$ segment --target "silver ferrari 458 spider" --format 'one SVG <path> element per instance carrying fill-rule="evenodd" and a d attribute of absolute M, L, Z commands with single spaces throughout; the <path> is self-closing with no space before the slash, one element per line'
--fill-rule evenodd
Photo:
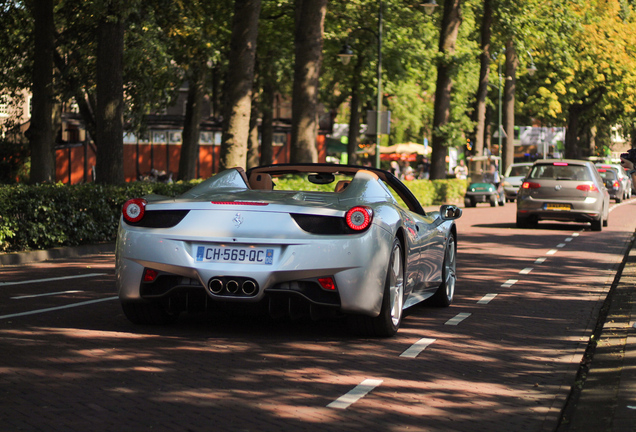
<path fill-rule="evenodd" d="M 222 304 L 241 307 L 257 304 L 274 316 L 284 313 L 293 317 L 304 313 L 316 318 L 328 315 L 345 316 L 358 333 L 373 336 L 391 336 L 399 329 L 404 309 L 426 300 L 438 306 L 449 306 L 453 299 L 456 281 L 456 228 L 454 220 L 461 216 L 461 208 L 444 204 L 439 211 L 425 212 L 410 190 L 389 172 L 368 167 L 324 164 L 258 166 L 246 172 L 240 168 L 227 169 L 175 198 L 152 195 L 128 200 L 124 205 L 118 233 L 116 252 L 116 278 L 120 301 L 127 318 L 134 323 L 157 324 L 171 322 L 182 312 L 206 311 Z M 277 183 L 310 185 L 283 190 Z"/>

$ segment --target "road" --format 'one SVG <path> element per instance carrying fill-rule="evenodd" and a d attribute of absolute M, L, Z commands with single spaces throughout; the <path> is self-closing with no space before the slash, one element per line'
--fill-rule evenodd
<path fill-rule="evenodd" d="M 340 322 L 278 321 L 224 314 L 215 317 L 187 316 L 169 327 L 134 326 L 125 319 L 116 300 L 113 254 L 0 268 L 0 431 L 9 431 L 395 431 L 555 431 L 600 308 L 634 234 L 636 198 L 612 207 L 608 227 L 599 233 L 582 224 L 540 222 L 538 230 L 515 228 L 515 206 L 467 208 L 458 223 L 458 282 L 455 303 L 446 309 L 417 306 L 410 309 L 397 336 L 389 339 L 361 339 L 348 334 Z"/>

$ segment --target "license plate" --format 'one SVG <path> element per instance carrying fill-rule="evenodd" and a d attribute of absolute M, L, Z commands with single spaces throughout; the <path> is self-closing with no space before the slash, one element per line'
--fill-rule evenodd
<path fill-rule="evenodd" d="M 195 259 L 199 262 L 213 262 L 226 263 L 249 264 L 272 265 L 273 263 L 275 252 L 273 248 L 257 247 L 243 246 L 245 247 L 233 246 L 195 246 Z"/>
<path fill-rule="evenodd" d="M 569 204 L 549 203 L 547 204 L 546 205 L 546 210 L 566 211 L 572 210 L 571 209 L 571 205 Z"/>

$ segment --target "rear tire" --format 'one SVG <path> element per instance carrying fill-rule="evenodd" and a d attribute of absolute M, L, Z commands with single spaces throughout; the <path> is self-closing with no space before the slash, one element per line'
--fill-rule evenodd
<path fill-rule="evenodd" d="M 602 219 L 602 214 L 599 219 L 591 222 L 591 230 L 594 231 L 602 231 L 602 224 L 603 226 Z"/>
<path fill-rule="evenodd" d="M 516 222 L 516 227 L 519 228 L 535 228 L 536 226 L 536 222 L 535 222 L 530 218 L 532 217 L 527 217 L 519 216 L 517 213 Z"/>
<path fill-rule="evenodd" d="M 372 336 L 389 337 L 395 335 L 400 326 L 403 315 L 404 295 L 404 269 L 402 256 L 403 252 L 402 244 L 396 237 L 393 242 L 392 250 L 388 266 L 380 314 L 376 317 L 356 315 L 350 317 L 350 326 L 356 333 L 368 336 Z"/>
<path fill-rule="evenodd" d="M 163 306 L 158 303 L 153 302 L 149 303 L 133 302 L 122 302 L 121 304 L 124 314 L 128 320 L 135 324 L 158 325 L 170 324 L 178 319 L 178 314 L 168 312 Z"/>

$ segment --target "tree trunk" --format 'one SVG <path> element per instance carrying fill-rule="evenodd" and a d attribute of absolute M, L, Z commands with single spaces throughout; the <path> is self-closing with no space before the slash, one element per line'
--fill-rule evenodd
<path fill-rule="evenodd" d="M 252 101 L 250 120 L 249 125 L 249 133 L 247 155 L 247 169 L 255 167 L 259 165 L 260 157 L 259 159 L 258 122 L 259 111 L 255 100 Z"/>
<path fill-rule="evenodd" d="M 490 49 L 491 29 L 493 9 L 492 8 L 492 0 L 484 0 L 483 5 L 483 16 L 481 28 L 480 74 L 479 83 L 476 99 L 476 105 L 475 118 L 476 122 L 474 151 L 476 155 L 482 155 L 484 147 L 486 118 L 486 105 L 488 90 L 490 66 Z"/>
<path fill-rule="evenodd" d="M 505 78 L 503 100 L 504 129 L 506 134 L 501 155 L 502 166 L 499 167 L 501 173 L 504 173 L 507 168 L 514 162 L 514 134 L 515 118 L 514 114 L 515 106 L 516 76 L 516 71 L 518 64 L 518 60 L 512 39 L 506 45 Z"/>
<path fill-rule="evenodd" d="M 32 94 L 32 114 L 29 128 L 26 133 L 30 143 L 31 157 L 30 182 L 35 183 L 50 182 L 55 181 L 54 146 L 53 111 L 53 75 L 55 34 L 53 4 L 52 0 L 33 1 L 32 10 L 34 21 L 33 37 L 35 42 L 34 51 Z"/>
<path fill-rule="evenodd" d="M 232 27 L 232 38 L 230 47 L 229 66 L 226 103 L 220 159 L 220 170 L 227 169 L 233 167 L 246 167 L 247 144 L 249 133 L 249 124 L 251 112 L 252 92 L 253 85 L 258 24 L 261 6 L 261 0 L 236 0 L 235 3 Z"/>
<path fill-rule="evenodd" d="M 275 87 L 272 83 L 267 80 L 273 77 L 267 76 L 263 84 L 261 107 L 262 116 L 261 135 L 261 146 L 260 165 L 270 165 L 273 161 L 273 129 L 274 109 Z"/>
<path fill-rule="evenodd" d="M 196 171 L 199 154 L 199 144 L 200 126 L 202 114 L 202 108 L 204 100 L 204 90 L 206 78 L 206 63 L 192 64 L 189 76 L 189 85 L 182 139 L 182 143 L 179 164 L 178 180 L 191 180 L 196 178 Z"/>
<path fill-rule="evenodd" d="M 364 57 L 360 55 L 357 59 L 352 77 L 350 109 L 350 118 L 348 136 L 347 152 L 348 158 L 348 164 L 353 165 L 357 164 L 357 152 L 360 127 L 360 118 L 361 114 L 360 103 L 360 82 L 359 78 L 365 61 Z"/>
<path fill-rule="evenodd" d="M 566 131 L 565 146 L 565 158 L 572 159 L 577 159 L 578 154 L 579 114 L 580 116 L 581 107 L 577 105 L 571 105 L 568 111 L 568 123 Z"/>
<path fill-rule="evenodd" d="M 124 42 L 124 24 L 123 19 L 114 20 L 115 13 L 108 15 L 98 25 L 96 93 L 97 100 L 95 117 L 96 121 L 96 135 L 95 139 L 97 147 L 96 164 L 96 183 L 117 184 L 124 182 L 123 161 L 123 62 Z"/>
<path fill-rule="evenodd" d="M 446 136 L 442 128 L 449 123 L 450 117 L 450 109 L 452 85 L 451 72 L 453 68 L 451 62 L 450 56 L 455 50 L 455 44 L 462 19 L 461 14 L 461 0 L 445 0 L 440 36 L 439 49 L 441 54 L 437 69 L 437 79 L 434 109 L 431 166 L 430 179 L 445 179 L 446 157 L 447 149 Z"/>
<path fill-rule="evenodd" d="M 320 69 L 322 58 L 322 48 L 325 18 L 327 6 L 327 0 L 296 0 L 295 41 L 295 59 L 292 104 L 292 123 L 291 132 L 292 138 L 290 159 L 294 163 L 306 163 L 317 162 L 316 138 L 318 131 L 318 115 L 317 111 Z"/>

